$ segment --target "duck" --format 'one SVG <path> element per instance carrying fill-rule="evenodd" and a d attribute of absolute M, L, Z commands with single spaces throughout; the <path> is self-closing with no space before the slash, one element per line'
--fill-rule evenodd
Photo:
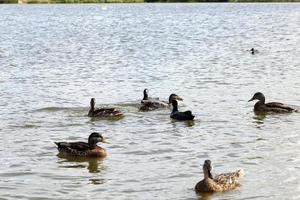
<path fill-rule="evenodd" d="M 142 104 L 144 101 L 157 101 L 160 99 L 157 97 L 153 98 L 155 97 L 149 97 L 149 90 L 148 89 L 144 89 L 143 94 L 143 99 L 141 101 Z"/>
<path fill-rule="evenodd" d="M 204 179 L 198 182 L 195 186 L 195 191 L 198 193 L 224 192 L 227 191 L 234 189 L 239 186 L 240 186 L 240 180 L 244 175 L 244 170 L 240 169 L 236 171 L 227 173 L 224 173 L 213 177 L 211 173 L 212 168 L 211 161 L 209 160 L 205 160 L 203 167 Z"/>
<path fill-rule="evenodd" d="M 193 120 L 195 116 L 193 115 L 191 111 L 179 112 L 178 109 L 178 104 L 177 100 L 173 99 L 172 102 L 173 109 L 170 115 L 171 118 L 174 119 L 183 121 L 184 120 Z"/>
<path fill-rule="evenodd" d="M 297 112 L 297 110 L 286 105 L 282 103 L 277 102 L 273 102 L 265 103 L 265 97 L 262 92 L 258 92 L 253 95 L 253 97 L 247 102 L 250 102 L 254 100 L 258 100 L 258 101 L 254 106 L 254 112 L 259 113 L 273 112 L 274 113 L 284 113 Z"/>
<path fill-rule="evenodd" d="M 90 134 L 88 138 L 88 142 L 55 142 L 56 145 L 60 155 L 67 156 L 72 156 L 91 157 L 103 157 L 107 156 L 106 150 L 101 147 L 97 146 L 97 142 L 108 143 L 104 139 L 102 135 L 97 132 L 94 132 Z"/>
<path fill-rule="evenodd" d="M 91 117 L 119 117 L 123 115 L 123 113 L 115 108 L 95 108 L 95 98 L 91 98 L 90 103 L 90 109 L 88 113 L 88 116 Z"/>
<path fill-rule="evenodd" d="M 251 48 L 250 51 L 253 56 L 255 54 L 258 53 L 258 50 L 253 48 Z"/>
<path fill-rule="evenodd" d="M 141 103 L 140 111 L 150 111 L 162 108 L 169 108 L 173 100 L 183 101 L 183 99 L 181 97 L 174 93 L 170 94 L 168 101 L 162 101 L 157 98 L 145 99 L 145 90 L 144 92 L 144 97 Z"/>

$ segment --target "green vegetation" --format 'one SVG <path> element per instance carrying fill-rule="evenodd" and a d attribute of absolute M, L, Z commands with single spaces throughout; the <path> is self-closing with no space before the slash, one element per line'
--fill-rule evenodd
<path fill-rule="evenodd" d="M 53 4 L 58 3 L 140 3 L 163 2 L 167 3 L 184 2 L 210 2 L 241 2 L 239 3 L 246 2 L 300 2 L 300 0 L 27 0 L 27 3 L 31 4 L 38 3 L 49 3 Z M 14 3 L 18 3 L 18 0 L 0 0 L 0 4 Z"/>
<path fill-rule="evenodd" d="M 145 1 L 143 0 L 28 0 L 29 5 L 30 4 L 39 3 L 48 3 L 55 4 L 72 3 L 105 3 L 142 3 Z"/>
<path fill-rule="evenodd" d="M 300 0 L 230 0 L 227 2 L 237 2 L 241 3 L 245 2 L 243 3 L 252 2 L 252 3 L 259 2 L 300 2 Z"/>
<path fill-rule="evenodd" d="M 0 4 L 7 4 L 14 3 L 18 3 L 18 0 L 0 0 Z"/>

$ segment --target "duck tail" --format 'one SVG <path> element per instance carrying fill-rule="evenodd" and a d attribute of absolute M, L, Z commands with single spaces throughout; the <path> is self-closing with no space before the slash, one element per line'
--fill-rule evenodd
<path fill-rule="evenodd" d="M 245 174 L 244 170 L 242 169 L 238 169 L 236 172 L 236 174 L 238 178 L 242 178 Z"/>
<path fill-rule="evenodd" d="M 60 146 L 60 142 L 53 142 L 59 147 Z"/>

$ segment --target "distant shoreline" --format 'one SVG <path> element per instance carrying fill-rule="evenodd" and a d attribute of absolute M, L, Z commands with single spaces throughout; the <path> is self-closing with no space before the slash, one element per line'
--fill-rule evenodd
<path fill-rule="evenodd" d="M 101 4 L 106 3 L 281 3 L 287 3 L 300 2 L 300 0 L 218 0 L 166 0 L 0 0 L 0 4 L 74 4 L 97 3 Z"/>

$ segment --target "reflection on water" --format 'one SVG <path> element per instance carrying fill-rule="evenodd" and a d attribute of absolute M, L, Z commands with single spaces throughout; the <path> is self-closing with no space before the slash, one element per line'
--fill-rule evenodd
<path fill-rule="evenodd" d="M 259 128 L 261 128 L 264 123 L 264 121 L 266 117 L 266 113 L 262 113 L 258 114 L 256 112 L 254 118 L 253 116 L 254 121 L 252 122 L 256 123 L 256 127 Z"/>
<path fill-rule="evenodd" d="M 202 194 L 198 193 L 197 196 L 198 194 L 197 199 L 198 200 L 211 200 L 212 198 L 213 193 L 200 193 Z"/>
<path fill-rule="evenodd" d="M 90 179 L 90 183 L 95 185 L 104 184 L 106 181 L 107 180 L 101 179 Z"/>
<path fill-rule="evenodd" d="M 176 126 L 180 125 L 178 124 L 183 124 L 187 127 L 191 127 L 195 125 L 196 122 L 197 124 L 197 119 L 195 120 L 179 121 L 179 120 L 172 119 L 169 117 L 174 128 L 176 128 Z"/>
<path fill-rule="evenodd" d="M 60 153 L 56 155 L 61 159 L 57 162 L 62 165 L 61 166 L 61 167 L 66 168 L 87 168 L 90 173 L 100 173 L 102 170 L 103 169 L 102 162 L 104 158 L 88 158 L 76 156 L 66 156 Z"/>

